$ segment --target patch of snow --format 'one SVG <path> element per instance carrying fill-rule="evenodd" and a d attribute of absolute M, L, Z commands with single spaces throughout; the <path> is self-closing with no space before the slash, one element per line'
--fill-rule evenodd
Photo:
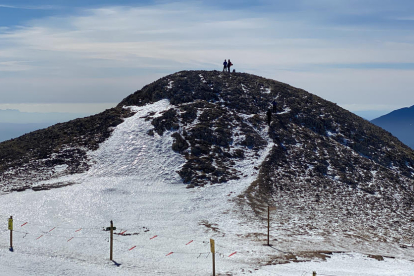
<path fill-rule="evenodd" d="M 172 88 L 173 86 L 174 81 L 170 80 L 167 87 L 166 87 L 168 90 Z"/>
<path fill-rule="evenodd" d="M 334 133 L 329 130 L 328 131 L 327 129 L 326 134 L 328 137 L 336 136 L 336 133 Z"/>
<path fill-rule="evenodd" d="M 62 172 L 66 170 L 68 166 L 67 164 L 62 164 L 64 165 L 58 165 L 54 166 L 53 170 L 57 173 L 58 173 Z"/>
<path fill-rule="evenodd" d="M 271 88 L 264 88 L 264 89 L 263 93 L 268 94 L 272 93 L 271 92 Z"/>
<path fill-rule="evenodd" d="M 249 91 L 245 85 L 243 84 L 241 84 L 242 89 L 244 93 L 248 93 Z"/>
<path fill-rule="evenodd" d="M 373 258 L 370 258 L 365 255 L 357 253 L 335 253 L 324 261 L 302 262 L 271 266 L 266 266 L 258 270 L 254 270 L 248 275 L 257 276 L 266 276 L 270 275 L 289 276 L 312 275 L 313 271 L 317 273 L 316 275 L 349 276 L 349 275 L 368 276 L 393 275 L 394 276 L 407 276 L 412 275 L 412 271 L 414 268 L 414 263 L 410 261 L 388 258 L 384 258 L 384 261 L 379 261 Z"/>
<path fill-rule="evenodd" d="M 276 113 L 280 115 L 283 114 L 289 113 L 291 111 L 290 107 L 286 107 L 283 111 Z"/>
<path fill-rule="evenodd" d="M 212 263 L 206 259 L 209 253 L 209 238 L 215 238 L 219 266 L 218 271 L 235 271 L 241 267 L 250 267 L 251 248 L 256 246 L 254 242 L 238 238 L 252 229 L 239 227 L 243 219 L 234 213 L 235 199 L 256 179 L 254 167 L 259 165 L 267 155 L 272 145 L 261 151 L 259 157 L 241 160 L 233 166 L 248 176 L 241 180 L 233 180 L 224 184 L 187 189 L 176 172 L 185 162 L 184 157 L 171 149 L 172 141 L 171 134 L 148 136 L 145 131 L 152 126 L 144 117 L 151 112 L 160 113 L 172 107 L 167 100 L 163 100 L 153 104 L 132 108 L 136 113 L 117 126 L 109 139 L 102 144 L 99 149 L 88 154 L 94 163 L 87 173 L 62 177 L 48 182 L 75 182 L 80 184 L 52 190 L 35 192 L 30 190 L 24 192 L 7 194 L 1 197 L 2 207 L 0 218 L 5 220 L 9 214 L 13 215 L 16 228 L 14 235 L 14 253 L 9 253 L 7 247 L 7 232 L 3 232 L 0 241 L 0 254 L 3 261 L 0 268 L 12 275 L 28 275 L 32 274 L 53 275 L 68 273 L 72 275 L 113 275 L 115 270 L 124 275 L 210 275 Z M 108 232 L 101 230 L 109 226 L 110 219 L 114 221 L 117 232 L 126 231 L 131 236 L 115 235 L 114 259 L 123 265 L 115 269 L 108 260 L 109 255 Z M 259 252 L 269 250 L 259 245 Z"/>
<path fill-rule="evenodd" d="M 201 80 L 203 83 L 207 83 L 207 82 L 202 75 L 203 74 L 199 74 L 199 76 Z"/>

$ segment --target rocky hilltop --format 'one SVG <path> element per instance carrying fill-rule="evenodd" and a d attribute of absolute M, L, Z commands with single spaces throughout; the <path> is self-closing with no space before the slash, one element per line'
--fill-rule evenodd
<path fill-rule="evenodd" d="M 269 148 L 267 158 L 257 169 L 257 178 L 246 191 L 238 196 L 240 212 L 253 209 L 258 215 L 269 204 L 279 206 L 282 218 L 280 227 L 295 234 L 313 233 L 320 230 L 328 236 L 334 232 L 354 241 L 396 242 L 402 244 L 411 243 L 414 217 L 412 210 L 413 198 L 414 152 L 389 133 L 333 103 L 305 91 L 277 81 L 243 73 L 223 73 L 216 71 L 183 71 L 164 77 L 146 86 L 121 101 L 118 106 L 97 115 L 49 127 L 0 144 L 0 187 L 5 192 L 30 188 L 47 189 L 51 187 L 34 185 L 37 181 L 87 171 L 91 161 L 88 152 L 96 149 L 125 118 L 134 114 L 127 106 L 141 106 L 167 98 L 173 107 L 158 116 L 151 114 L 145 118 L 154 126 L 147 130 L 147 135 L 171 135 L 173 139 L 172 149 L 185 157 L 186 162 L 178 172 L 187 188 L 215 184 L 224 184 L 228 181 L 245 177 L 245 172 L 235 165 L 237 160 L 254 158 L 262 149 Z M 274 99 L 277 103 L 270 126 L 267 125 L 266 113 Z M 66 185 L 71 183 L 56 183 L 55 186 Z"/>

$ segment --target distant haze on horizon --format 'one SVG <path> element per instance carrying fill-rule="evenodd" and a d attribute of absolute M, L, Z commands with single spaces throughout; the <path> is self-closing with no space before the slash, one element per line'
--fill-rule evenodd
<path fill-rule="evenodd" d="M 0 1 L 0 109 L 17 109 L 23 112 L 64 112 L 93 114 L 114 106 L 128 95 L 163 76 L 182 70 L 221 70 L 224 59 L 230 58 L 237 72 L 245 72 L 277 80 L 308 91 L 370 120 L 397 109 L 414 105 L 414 77 L 414 2 L 406 0 L 359 0 L 273 1 L 168 1 L 96 0 L 86 1 L 38 0 Z"/>
<path fill-rule="evenodd" d="M 18 105 L 23 112 L 16 109 L 0 109 L 0 143 L 7 140 L 19 137 L 27 133 L 40 129 L 46 128 L 55 124 L 69 121 L 74 119 L 81 118 L 99 113 L 104 107 L 111 108 L 117 104 L 97 104 L 96 106 L 93 104 L 84 104 L 80 105 L 66 104 L 44 105 L 28 105 L 23 104 Z M 368 111 L 366 112 L 363 111 L 354 113 L 367 120 L 372 120 L 386 114 L 381 111 L 374 112 Z M 59 112 L 55 112 L 55 108 L 60 108 Z M 83 113 L 79 112 L 83 110 Z"/>

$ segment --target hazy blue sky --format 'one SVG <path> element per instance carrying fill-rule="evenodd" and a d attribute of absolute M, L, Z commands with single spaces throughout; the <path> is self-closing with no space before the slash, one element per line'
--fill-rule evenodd
<path fill-rule="evenodd" d="M 221 70 L 223 59 L 231 58 L 235 70 L 255 74 L 285 82 L 313 93 L 353 111 L 368 112 L 389 110 L 414 105 L 414 1 L 402 0 L 329 0 L 200 1 L 132 1 L 128 0 L 106 1 L 55 0 L 25 1 L 0 1 L 0 109 L 15 108 L 25 111 L 53 111 L 86 112 L 110 107 L 143 86 L 165 75 L 182 70 L 202 69 L 207 70 Z"/>

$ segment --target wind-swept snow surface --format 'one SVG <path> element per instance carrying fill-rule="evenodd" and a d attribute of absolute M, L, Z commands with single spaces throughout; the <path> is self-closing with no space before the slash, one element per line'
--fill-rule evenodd
<path fill-rule="evenodd" d="M 263 246 L 263 242 L 251 239 L 255 235 L 263 238 L 266 231 L 266 221 L 250 221 L 241 216 L 235 199 L 255 180 L 256 170 L 273 146 L 271 142 L 255 159 L 240 160 L 236 165 L 245 174 L 245 178 L 215 185 L 187 189 L 176 172 L 185 162 L 183 156 L 172 151 L 171 133 L 151 136 L 146 133 L 152 124 L 145 117 L 153 113 L 157 114 L 172 107 L 166 99 L 143 107 L 132 107 L 136 114 L 117 127 L 110 138 L 96 151 L 90 153 L 92 168 L 85 174 L 64 177 L 54 181 L 76 184 L 58 189 L 34 192 L 29 190 L 19 193 L 11 193 L 0 197 L 1 210 L 0 219 L 4 222 L 0 232 L 0 275 L 11 275 L 207 275 L 211 275 L 212 267 L 209 241 L 212 237 L 216 243 L 216 275 L 305 275 L 315 268 L 325 269 L 331 275 L 351 275 L 346 273 L 361 275 L 409 275 L 414 268 L 410 261 L 385 260 L 381 262 L 358 255 L 335 255 L 326 262 L 315 262 L 262 267 L 274 256 L 286 253 L 278 251 L 277 246 L 271 247 Z M 114 259 L 118 266 L 109 261 L 109 232 L 103 230 L 109 226 L 112 219 L 116 228 L 114 244 Z M 7 219 L 11 214 L 14 218 L 14 252 L 9 252 L 9 233 L 7 229 Z M 369 268 L 378 264 L 377 269 L 352 268 L 354 264 Z M 343 270 L 337 263 L 348 264 Z M 274 244 L 277 237 L 271 237 Z M 267 142 L 266 134 L 262 133 Z"/>

